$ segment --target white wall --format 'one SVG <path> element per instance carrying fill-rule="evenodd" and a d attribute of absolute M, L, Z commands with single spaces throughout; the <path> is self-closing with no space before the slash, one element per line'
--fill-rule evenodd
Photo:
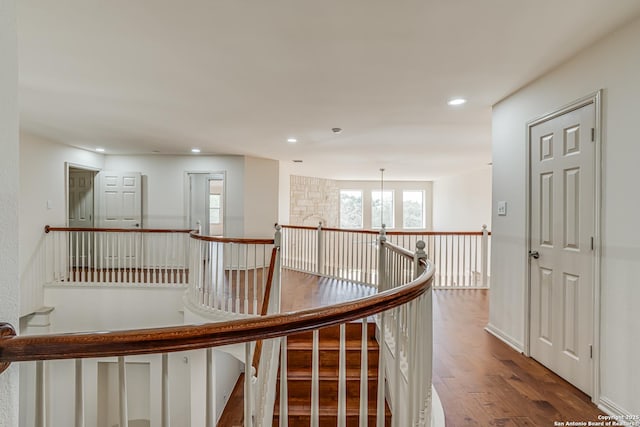
<path fill-rule="evenodd" d="M 278 220 L 279 200 L 278 196 L 279 188 L 279 162 L 273 160 L 250 157 L 245 157 L 244 178 L 244 237 L 271 238 L 274 233 L 274 225 Z"/>
<path fill-rule="evenodd" d="M 491 168 L 488 164 L 485 168 L 458 175 L 441 178 L 433 182 L 433 229 L 437 231 L 479 231 L 485 223 L 490 229 L 491 221 Z"/>
<path fill-rule="evenodd" d="M 290 188 L 291 186 L 290 179 L 293 169 L 291 162 L 281 161 L 279 163 L 279 210 L 278 224 L 290 224 Z"/>
<path fill-rule="evenodd" d="M 589 48 L 558 68 L 494 106 L 493 117 L 493 159 L 492 278 L 490 327 L 521 349 L 524 343 L 524 305 L 526 261 L 525 196 L 526 162 L 526 122 L 550 112 L 604 87 L 603 112 L 602 184 L 603 198 L 602 205 L 601 340 L 599 347 L 601 354 L 601 402 L 610 410 L 640 414 L 640 340 L 637 335 L 640 330 L 640 288 L 637 277 L 640 270 L 640 228 L 638 224 L 640 201 L 638 194 L 638 163 L 640 159 L 640 145 L 637 137 L 638 109 L 637 104 L 640 97 L 640 48 L 640 19 L 635 21 Z M 508 216 L 496 216 L 495 202 L 499 200 L 508 201 Z"/>
<path fill-rule="evenodd" d="M 18 248 L 18 216 L 19 166 L 17 78 L 16 2 L 12 0 L 0 0 L 0 84 L 0 180 L 2 184 L 0 191 L 0 321 L 10 323 L 18 328 L 19 305 L 20 297 Z M 18 367 L 16 363 L 0 375 L 0 426 L 18 426 L 19 401 L 18 396 Z"/>
<path fill-rule="evenodd" d="M 242 156 L 205 156 L 193 155 L 183 156 L 143 155 L 129 156 L 107 155 L 105 159 L 105 170 L 139 172 L 143 173 L 143 227 L 148 228 L 179 228 L 186 227 L 186 211 L 188 196 L 185 191 L 186 172 L 226 172 L 226 231 L 229 236 L 242 236 L 244 225 L 244 200 L 242 196 L 244 188 L 244 161 Z"/>
<path fill-rule="evenodd" d="M 103 168 L 104 156 L 100 154 L 67 146 L 26 133 L 21 131 L 20 136 L 20 223 L 19 227 L 20 245 L 20 271 L 23 276 L 37 267 L 33 263 L 37 261 L 34 257 L 44 238 L 44 225 L 66 226 L 66 190 L 67 186 L 66 167 L 67 162 L 95 169 Z M 34 296 L 26 286 L 23 289 L 21 314 L 28 314 L 42 305 L 41 296 Z"/>

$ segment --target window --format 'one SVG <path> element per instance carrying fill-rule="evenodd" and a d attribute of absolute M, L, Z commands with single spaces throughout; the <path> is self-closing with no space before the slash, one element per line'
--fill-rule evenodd
<path fill-rule="evenodd" d="M 403 191 L 403 228 L 408 229 L 420 229 L 424 228 L 424 191 Z"/>
<path fill-rule="evenodd" d="M 372 191 L 372 228 L 379 229 L 383 223 L 387 229 L 394 228 L 394 195 L 392 190 L 386 190 L 381 193 L 381 191 Z M 381 222 L 381 216 L 383 217 Z"/>
<path fill-rule="evenodd" d="M 363 228 L 363 198 L 362 191 L 358 190 L 340 190 L 340 228 L 357 229 Z"/>
<path fill-rule="evenodd" d="M 209 223 L 216 225 L 221 224 L 221 194 L 209 194 Z"/>

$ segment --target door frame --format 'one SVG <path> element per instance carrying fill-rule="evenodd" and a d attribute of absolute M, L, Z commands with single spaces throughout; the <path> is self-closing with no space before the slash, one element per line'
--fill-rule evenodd
<path fill-rule="evenodd" d="M 194 174 L 211 175 L 222 175 L 223 183 L 223 195 L 222 199 L 223 207 L 223 235 L 226 236 L 227 226 L 226 216 L 227 208 L 227 174 L 226 170 L 209 171 L 203 170 L 185 170 L 183 175 L 184 191 L 183 190 L 184 198 L 184 228 L 190 228 L 191 209 L 191 205 L 190 175 Z"/>
<path fill-rule="evenodd" d="M 593 263 L 593 303 L 592 312 L 593 320 L 592 343 L 593 348 L 592 363 L 592 388 L 591 399 L 594 403 L 598 403 L 600 398 L 600 379 L 601 317 L 600 313 L 601 301 L 601 233 L 602 185 L 602 106 L 603 88 L 584 97 L 574 101 L 558 109 L 530 121 L 526 123 L 526 177 L 525 210 L 526 245 L 524 254 L 525 262 L 525 281 L 526 287 L 524 295 L 525 302 L 524 331 L 524 354 L 530 358 L 531 338 L 530 334 L 531 320 L 531 265 L 528 253 L 531 249 L 531 154 L 531 132 L 533 127 L 537 125 L 593 103 L 595 112 L 594 159 L 594 240 Z"/>
<path fill-rule="evenodd" d="M 93 210 L 94 210 L 92 222 L 94 227 L 95 227 L 96 198 L 95 193 L 95 176 L 103 169 L 90 166 L 75 163 L 71 162 L 64 162 L 65 196 L 65 227 L 69 227 L 69 186 L 70 168 L 83 170 L 90 172 L 94 172 L 94 178 L 93 189 L 94 193 L 93 202 Z"/>

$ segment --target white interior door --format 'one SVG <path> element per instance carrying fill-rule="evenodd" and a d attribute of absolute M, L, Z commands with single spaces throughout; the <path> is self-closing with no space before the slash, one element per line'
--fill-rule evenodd
<path fill-rule="evenodd" d="M 92 228 L 94 225 L 94 177 L 97 172 L 86 170 L 73 168 L 69 168 L 68 179 L 68 226 L 72 228 Z M 70 265 L 74 267 L 88 267 L 92 261 L 93 253 L 93 240 L 90 238 L 91 234 L 83 232 L 76 232 L 69 235 Z"/>
<path fill-rule="evenodd" d="M 94 178 L 95 172 L 77 169 L 69 169 L 68 188 L 69 206 L 68 215 L 69 227 L 76 228 L 93 228 L 94 204 Z"/>
<path fill-rule="evenodd" d="M 113 172 L 103 171 L 98 173 L 97 178 L 98 204 L 98 227 L 103 228 L 142 228 L 142 194 L 141 173 L 137 172 Z"/>
<path fill-rule="evenodd" d="M 142 193 L 141 172 L 115 172 L 103 171 L 98 173 L 96 180 L 97 204 L 96 210 L 97 214 L 96 223 L 99 228 L 110 228 L 137 229 L 142 227 Z M 142 237 L 139 233 L 123 233 L 100 233 L 97 239 L 97 248 L 101 261 L 100 265 L 108 268 L 129 269 L 137 267 L 141 259 Z"/>
<path fill-rule="evenodd" d="M 530 127 L 530 355 L 586 393 L 592 393 L 592 351 L 594 324 L 593 315 L 594 261 L 593 240 L 595 233 L 595 131 L 595 105 L 592 103 Z"/>

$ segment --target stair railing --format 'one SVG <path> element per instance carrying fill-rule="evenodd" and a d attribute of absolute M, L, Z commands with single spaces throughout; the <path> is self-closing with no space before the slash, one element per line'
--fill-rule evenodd
<path fill-rule="evenodd" d="M 208 426 L 215 425 L 213 405 L 213 365 L 211 348 L 232 344 L 243 344 L 245 348 L 245 366 L 251 366 L 256 341 L 280 338 L 273 346 L 280 346 L 280 373 L 283 378 L 280 391 L 279 425 L 288 425 L 286 380 L 287 336 L 304 331 L 313 331 L 315 344 L 313 370 L 317 377 L 320 365 L 318 343 L 318 329 L 360 320 L 365 326 L 375 315 L 380 337 L 377 406 L 369 407 L 365 390 L 358 411 L 362 425 L 368 425 L 368 419 L 375 418 L 378 426 L 385 426 L 386 420 L 384 383 L 390 384 L 394 426 L 429 425 L 431 342 L 431 287 L 434 272 L 431 264 L 421 256 L 409 255 L 390 243 L 380 242 L 382 249 L 389 252 L 387 267 L 388 289 L 372 296 L 339 304 L 282 314 L 271 314 L 213 323 L 135 330 L 93 333 L 16 336 L 12 325 L 0 324 L 0 367 L 4 370 L 12 362 L 36 361 L 36 427 L 46 427 L 46 374 L 48 361 L 75 359 L 76 390 L 75 418 L 77 427 L 84 425 L 86 415 L 84 395 L 83 359 L 117 357 L 120 389 L 120 427 L 128 426 L 127 401 L 127 360 L 140 355 L 157 354 L 162 360 L 161 390 L 163 399 L 170 399 L 169 368 L 165 354 L 203 349 L 207 363 L 206 386 L 202 393 L 204 397 Z M 340 388 L 338 425 L 346 425 L 346 414 L 351 411 L 345 400 L 344 381 L 346 365 L 344 346 L 345 338 L 342 325 L 340 351 Z M 244 426 L 271 425 L 268 417 L 258 417 L 253 407 L 252 391 L 249 384 Z M 315 397 L 310 416 L 310 425 L 318 425 L 321 415 L 317 378 L 312 393 Z M 364 338 L 361 352 L 365 361 L 361 368 L 361 386 L 365 387 L 368 381 L 367 362 L 367 340 Z M 168 401 L 162 400 L 161 425 L 168 427 Z M 421 377 L 412 379 L 406 372 L 418 372 Z M 410 264 L 409 258 L 424 266 L 417 268 Z M 393 370 L 401 372 L 394 379 L 388 374 Z M 412 397 L 406 400 L 410 405 L 403 404 L 405 394 Z M 273 374 L 276 370 L 269 367 L 263 370 Z M 411 281 L 416 271 L 422 273 Z M 405 270 L 414 273 L 405 276 Z M 390 254 L 400 254 L 400 258 Z"/>
<path fill-rule="evenodd" d="M 192 232 L 190 236 L 190 265 L 188 302 L 198 309 L 221 315 L 229 314 L 238 315 L 259 315 L 265 293 L 270 272 L 270 267 L 276 259 L 274 239 L 254 239 L 205 236 Z"/>
<path fill-rule="evenodd" d="M 332 278 L 347 280 L 378 287 L 377 277 L 378 265 L 376 239 L 378 231 L 331 228 L 324 228 L 321 223 L 316 227 L 283 225 L 283 266 L 293 270 L 317 274 Z M 385 230 L 386 240 L 406 249 L 413 249 L 418 241 L 425 241 L 425 251 L 435 267 L 434 288 L 441 289 L 482 289 L 490 287 L 490 255 L 491 233 L 484 224 L 481 231 L 457 232 L 419 231 L 393 231 Z"/>

